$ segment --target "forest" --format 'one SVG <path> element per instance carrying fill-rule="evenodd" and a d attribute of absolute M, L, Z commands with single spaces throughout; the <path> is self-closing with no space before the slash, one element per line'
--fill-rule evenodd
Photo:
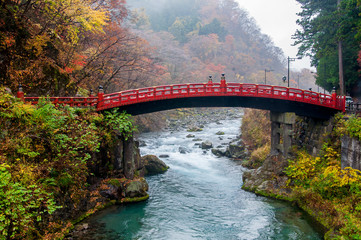
<path fill-rule="evenodd" d="M 287 59 L 281 49 L 275 46 L 270 37 L 262 33 L 254 19 L 233 0 L 161 1 L 136 0 L 128 3 L 124 0 L 30 1 L 16 1 L 2 0 L 0 12 L 0 51 L 1 67 L 0 83 L 15 90 L 20 83 L 29 95 L 71 96 L 89 94 L 90 89 L 96 90 L 99 85 L 103 86 L 106 92 L 163 84 L 193 82 L 204 82 L 210 74 L 217 79 L 221 73 L 226 73 L 228 81 L 235 82 L 264 83 L 265 69 L 274 70 L 268 73 L 268 84 L 282 85 L 282 76 L 286 75 Z M 306 69 L 298 71 L 291 69 L 290 86 L 315 89 L 319 86 L 329 91 L 334 87 L 338 88 L 338 60 L 337 44 L 340 39 L 343 43 L 344 71 L 346 86 L 349 93 L 357 83 L 359 76 L 359 52 L 360 48 L 359 3 L 355 0 L 348 0 L 337 6 L 336 1 L 300 1 L 302 9 L 298 23 L 300 27 L 293 37 L 299 49 L 299 56 L 311 55 L 313 65 L 317 68 L 317 75 Z"/>
<path fill-rule="evenodd" d="M 286 74 L 286 59 L 281 49 L 275 46 L 269 36 L 263 34 L 252 17 L 233 0 L 229 0 L 220 2 L 216 0 L 210 1 L 169 1 L 153 3 L 149 1 L 134 1 L 127 3 L 123 0 L 91 1 L 77 0 L 79 1 L 2 1 L 0 29 L 0 49 L 1 69 L 0 82 L 14 91 L 21 83 L 27 96 L 62 96 L 87 95 L 91 89 L 96 90 L 99 85 L 103 86 L 107 93 L 132 88 L 163 84 L 193 82 L 204 82 L 210 74 L 219 79 L 220 73 L 225 73 L 229 82 L 241 82 L 264 83 L 264 69 L 273 69 L 268 75 L 268 84 L 282 85 L 282 76 Z M 291 87 L 314 88 L 314 74 L 304 68 L 301 72 L 294 71 L 291 75 Z"/>

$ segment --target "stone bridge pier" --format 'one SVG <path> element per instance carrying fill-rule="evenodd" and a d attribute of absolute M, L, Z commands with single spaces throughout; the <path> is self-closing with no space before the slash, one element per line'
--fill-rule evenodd
<path fill-rule="evenodd" d="M 277 155 L 281 153 L 285 156 L 287 156 L 290 150 L 292 143 L 293 131 L 293 127 L 295 123 L 295 119 L 296 117 L 295 113 L 288 113 L 290 112 L 283 113 L 271 111 L 270 113 L 271 127 L 271 155 Z"/>

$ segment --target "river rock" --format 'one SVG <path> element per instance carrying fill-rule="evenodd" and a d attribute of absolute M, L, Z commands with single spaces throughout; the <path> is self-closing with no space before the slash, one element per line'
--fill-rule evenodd
<path fill-rule="evenodd" d="M 213 146 L 212 142 L 211 142 L 207 140 L 207 141 L 201 143 L 201 148 L 204 149 L 211 149 Z"/>
<path fill-rule="evenodd" d="M 230 144 L 227 148 L 227 153 L 228 157 L 233 158 L 241 158 L 245 157 L 245 147 L 243 143 L 239 143 L 239 145 L 237 144 Z"/>
<path fill-rule="evenodd" d="M 213 148 L 211 151 L 213 154 L 219 157 L 225 156 L 226 152 L 226 150 L 224 149 L 217 149 Z"/>
<path fill-rule="evenodd" d="M 139 178 L 141 179 L 135 179 L 125 184 L 125 191 L 124 191 L 126 199 L 127 198 L 138 198 L 147 196 L 148 185 L 145 179 L 143 178 Z"/>
<path fill-rule="evenodd" d="M 203 131 L 203 129 L 199 127 L 192 127 L 187 130 L 189 132 L 198 132 Z"/>
<path fill-rule="evenodd" d="M 142 159 L 144 162 L 146 171 L 146 175 L 152 175 L 156 174 L 163 173 L 169 168 L 165 163 L 156 156 L 154 155 L 146 155 L 142 157 Z"/>
<path fill-rule="evenodd" d="M 215 134 L 218 135 L 225 135 L 225 134 L 223 131 L 219 131 Z"/>
<path fill-rule="evenodd" d="M 179 151 L 181 154 L 185 154 L 189 152 L 189 150 L 185 147 L 181 147 L 183 146 L 179 147 Z"/>
<path fill-rule="evenodd" d="M 198 138 L 194 138 L 196 139 L 192 139 L 192 141 L 202 141 L 202 139 Z"/>
<path fill-rule="evenodd" d="M 159 158 L 169 158 L 169 155 L 165 154 L 161 154 L 160 156 L 159 154 Z"/>
<path fill-rule="evenodd" d="M 192 134 L 189 134 L 185 137 L 190 138 L 194 138 L 196 136 Z"/>

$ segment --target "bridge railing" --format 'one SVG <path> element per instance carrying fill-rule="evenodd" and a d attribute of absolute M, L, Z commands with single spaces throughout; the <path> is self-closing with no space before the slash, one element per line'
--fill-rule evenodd
<path fill-rule="evenodd" d="M 330 95 L 299 89 L 259 84 L 237 83 L 225 83 L 226 82 L 216 83 L 211 82 L 205 83 L 180 84 L 151 87 L 124 91 L 108 94 L 98 94 L 98 97 L 52 97 L 48 98 L 56 105 L 67 105 L 77 107 L 89 107 L 96 106 L 97 110 L 101 110 L 138 103 L 167 99 L 190 97 L 213 96 L 233 96 L 256 97 L 279 99 L 308 103 L 327 107 L 343 111 L 345 110 L 345 98 L 342 96 Z M 26 101 L 35 104 L 39 101 L 39 97 L 23 97 L 23 93 L 18 96 Z"/>
<path fill-rule="evenodd" d="M 66 106 L 77 107 L 93 107 L 97 106 L 98 101 L 98 97 L 47 97 L 55 106 L 68 105 Z M 24 100 L 34 105 L 38 104 L 38 103 L 41 98 L 42 97 L 25 97 Z"/>

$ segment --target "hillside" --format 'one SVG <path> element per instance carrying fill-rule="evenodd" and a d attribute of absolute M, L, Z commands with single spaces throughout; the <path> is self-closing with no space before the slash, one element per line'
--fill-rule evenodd
<path fill-rule="evenodd" d="M 275 77 L 282 73 L 284 69 L 283 59 L 285 59 L 282 50 L 274 45 L 269 37 L 261 33 L 258 26 L 245 10 L 241 9 L 235 1 L 229 0 L 221 2 L 215 1 L 167 1 L 163 4 L 157 1 L 156 5 L 150 1 L 140 0 L 128 3 L 132 7 L 132 13 L 135 18 L 134 23 L 134 32 L 147 40 L 151 45 L 156 47 L 160 63 L 164 66 L 167 73 L 163 77 L 163 82 L 172 82 L 205 81 L 208 75 L 214 75 L 217 79 L 223 71 L 234 82 L 258 82 L 264 79 L 264 69 L 274 69 L 274 73 L 268 75 L 276 85 Z"/>

